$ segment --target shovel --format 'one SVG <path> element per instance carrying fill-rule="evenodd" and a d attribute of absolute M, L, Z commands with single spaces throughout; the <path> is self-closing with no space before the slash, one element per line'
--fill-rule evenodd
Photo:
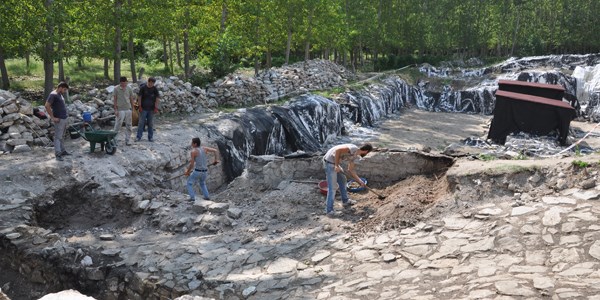
<path fill-rule="evenodd" d="M 365 185 L 365 187 L 368 191 L 373 193 L 373 194 L 377 195 L 379 200 L 382 200 L 386 198 L 386 196 L 382 195 L 379 193 L 375 191 L 369 187 Z M 348 175 L 344 169 L 343 171 L 344 175 L 348 178 L 350 178 L 352 177 Z"/>
<path fill-rule="evenodd" d="M 381 200 L 385 199 L 387 197 L 383 195 L 382 195 L 379 193 L 378 193 L 369 187 L 367 186 L 365 186 L 367 190 L 373 193 L 378 196 L 378 199 Z"/>
<path fill-rule="evenodd" d="M 167 182 L 177 178 L 181 177 L 185 175 L 185 173 L 179 175 L 177 175 L 173 177 L 171 177 L 167 179 L 162 180 L 162 182 Z"/>

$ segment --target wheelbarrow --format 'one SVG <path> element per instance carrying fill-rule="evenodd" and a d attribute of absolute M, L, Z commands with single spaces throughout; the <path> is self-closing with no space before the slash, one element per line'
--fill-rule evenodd
<path fill-rule="evenodd" d="M 80 136 L 90 143 L 90 153 L 93 153 L 95 150 L 96 143 L 100 143 L 101 151 L 104 150 L 108 154 L 112 155 L 116 152 L 117 148 L 115 138 L 118 133 L 119 132 L 107 130 L 95 130 L 89 123 L 84 123 L 80 130 L 78 130 Z"/>

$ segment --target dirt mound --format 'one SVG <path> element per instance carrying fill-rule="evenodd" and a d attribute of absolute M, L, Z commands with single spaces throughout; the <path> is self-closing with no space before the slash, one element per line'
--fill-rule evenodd
<path fill-rule="evenodd" d="M 385 200 L 379 200 L 377 196 L 373 194 L 357 205 L 357 209 L 368 215 L 359 222 L 360 231 L 365 232 L 380 232 L 386 230 L 403 228 L 414 225 L 423 219 L 423 212 L 445 198 L 449 194 L 448 189 L 448 183 L 445 176 L 441 177 L 420 175 L 407 178 L 383 190 L 379 193 L 387 196 Z"/>

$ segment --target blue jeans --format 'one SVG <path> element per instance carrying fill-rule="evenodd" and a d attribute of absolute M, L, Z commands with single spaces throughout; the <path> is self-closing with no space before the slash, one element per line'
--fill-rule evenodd
<path fill-rule="evenodd" d="M 149 126 L 148 127 L 148 138 L 149 140 L 153 140 L 153 116 L 154 112 L 152 111 L 147 111 L 143 110 L 140 114 L 139 117 L 137 133 L 136 139 L 138 140 L 142 138 L 143 133 L 145 125 Z"/>
<path fill-rule="evenodd" d="M 209 194 L 208 190 L 206 186 L 207 172 L 201 172 L 194 170 L 188 178 L 187 183 L 188 194 L 189 194 L 191 200 L 195 199 L 194 187 L 194 183 L 198 181 L 199 180 L 202 193 L 205 200 L 209 200 Z"/>
<path fill-rule="evenodd" d="M 326 178 L 328 185 L 328 189 L 326 207 L 326 213 L 333 211 L 333 207 L 335 194 L 335 183 L 338 183 L 340 192 L 342 200 L 342 204 L 348 202 L 348 196 L 346 186 L 347 181 L 346 176 L 342 173 L 337 173 L 335 170 L 334 165 L 326 162 L 323 162 L 326 173 Z"/>

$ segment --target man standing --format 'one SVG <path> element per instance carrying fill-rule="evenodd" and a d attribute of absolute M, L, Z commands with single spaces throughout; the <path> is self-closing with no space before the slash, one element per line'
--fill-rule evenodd
<path fill-rule="evenodd" d="M 195 195 L 193 186 L 195 182 L 200 181 L 200 187 L 203 194 L 203 198 L 206 200 L 210 200 L 209 192 L 206 186 L 207 173 L 208 169 L 207 162 L 207 153 L 213 153 L 214 159 L 211 165 L 215 165 L 219 163 L 218 156 L 218 150 L 208 147 L 201 147 L 201 142 L 199 138 L 195 137 L 192 141 L 191 161 L 189 166 L 184 175 L 189 176 L 187 183 L 187 187 L 190 198 L 190 201 L 195 201 Z"/>
<path fill-rule="evenodd" d="M 114 130 L 118 134 L 122 125 L 124 120 L 126 124 L 125 141 L 126 145 L 130 145 L 130 138 L 132 131 L 132 108 L 134 105 L 135 98 L 132 89 L 128 86 L 127 77 L 120 77 L 120 85 L 115 86 L 113 94 L 114 94 L 113 100 L 116 119 L 115 123 Z"/>
<path fill-rule="evenodd" d="M 158 112 L 158 108 L 160 95 L 158 90 L 155 85 L 155 78 L 151 77 L 148 80 L 147 84 L 142 84 L 139 91 L 138 96 L 139 111 L 140 113 L 138 124 L 137 134 L 136 138 L 136 142 L 141 140 L 143 134 L 144 128 L 147 124 L 148 134 L 148 140 L 153 143 L 153 114 Z"/>
<path fill-rule="evenodd" d="M 63 95 L 69 88 L 68 84 L 64 82 L 60 82 L 55 90 L 50 93 L 45 103 L 45 108 L 54 126 L 54 147 L 56 160 L 63 161 L 63 157 L 71 154 L 65 150 L 64 143 L 64 136 L 67 125 L 67 119 L 68 115 Z"/>
<path fill-rule="evenodd" d="M 374 148 L 369 144 L 364 144 L 359 149 L 356 145 L 350 144 L 343 144 L 330 148 L 323 158 L 323 162 L 326 173 L 328 188 L 326 207 L 326 215 L 329 217 L 333 217 L 337 215 L 333 208 L 335 192 L 335 188 L 336 182 L 339 186 L 343 207 L 347 208 L 355 204 L 354 200 L 349 200 L 346 187 L 347 181 L 345 174 L 346 173 L 339 163 L 344 162 L 348 162 L 348 166 L 347 170 L 357 183 L 364 187 L 366 186 L 354 170 L 355 165 L 354 160 L 359 157 L 363 157 L 369 153 Z"/>

